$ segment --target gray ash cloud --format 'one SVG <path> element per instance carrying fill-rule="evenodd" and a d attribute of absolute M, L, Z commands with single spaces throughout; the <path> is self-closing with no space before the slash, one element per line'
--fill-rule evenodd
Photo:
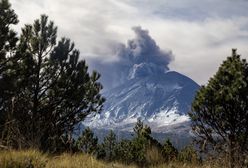
<path fill-rule="evenodd" d="M 145 30 L 140 27 L 133 27 L 132 29 L 135 34 L 135 38 L 128 41 L 126 45 L 121 43 L 113 45 L 113 54 L 117 56 L 118 60 L 111 62 L 104 62 L 104 60 L 98 59 L 93 59 L 89 60 L 89 65 L 90 63 L 91 68 L 96 69 L 101 75 L 101 81 L 105 89 L 106 90 L 114 87 L 122 83 L 131 78 L 152 74 L 164 73 L 169 70 L 168 64 L 173 60 L 173 56 L 171 51 L 162 51 L 156 43 L 154 39 L 150 36 L 148 30 Z"/>

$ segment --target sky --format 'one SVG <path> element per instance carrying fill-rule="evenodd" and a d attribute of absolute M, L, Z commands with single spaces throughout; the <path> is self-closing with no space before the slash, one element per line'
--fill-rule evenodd
<path fill-rule="evenodd" d="M 139 40 L 143 32 L 145 35 L 144 39 L 150 40 L 152 45 L 156 48 L 154 52 L 166 57 L 165 66 L 171 70 L 179 72 L 191 78 L 199 84 L 202 85 L 206 84 L 209 78 L 214 75 L 219 66 L 226 57 L 231 55 L 231 48 L 237 48 L 242 57 L 248 59 L 248 0 L 163 0 L 41 0 L 10 0 L 12 7 L 16 12 L 19 17 L 20 23 L 16 28 L 18 32 L 24 24 L 33 23 L 33 20 L 39 18 L 40 14 L 47 14 L 51 20 L 53 20 L 58 27 L 58 33 L 59 37 L 68 37 L 75 43 L 81 54 L 81 59 L 86 59 L 93 68 L 104 65 L 117 65 L 123 60 L 119 50 L 130 50 L 130 41 L 135 41 Z"/>

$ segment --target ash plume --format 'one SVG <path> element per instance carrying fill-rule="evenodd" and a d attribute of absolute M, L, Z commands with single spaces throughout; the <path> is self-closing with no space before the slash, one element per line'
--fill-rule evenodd
<path fill-rule="evenodd" d="M 173 56 L 171 51 L 162 51 L 156 43 L 154 39 L 150 36 L 148 30 L 145 30 L 140 27 L 133 27 L 132 29 L 135 34 L 135 38 L 128 41 L 126 45 L 121 43 L 119 44 L 115 44 L 113 48 L 113 54 L 117 56 L 117 61 L 109 62 L 104 62 L 103 60 L 97 59 L 93 60 L 89 60 L 90 66 L 98 71 L 101 75 L 101 81 L 104 87 L 104 90 L 107 90 L 125 82 L 127 80 L 138 77 L 149 75 L 155 75 L 160 73 L 164 73 L 169 70 L 168 64 L 173 60 Z"/>

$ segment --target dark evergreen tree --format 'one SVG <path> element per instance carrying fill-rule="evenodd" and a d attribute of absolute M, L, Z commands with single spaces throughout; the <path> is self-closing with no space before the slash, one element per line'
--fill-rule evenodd
<path fill-rule="evenodd" d="M 236 160 L 243 160 L 242 157 L 247 152 L 248 148 L 248 87 L 248 65 L 246 60 L 240 58 L 240 55 L 236 54 L 236 49 L 233 49 L 232 55 L 225 60 L 216 73 L 208 82 L 207 86 L 202 86 L 198 92 L 192 105 L 192 111 L 190 115 L 192 122 L 192 127 L 194 132 L 197 136 L 197 141 L 202 145 L 202 149 L 215 150 L 215 152 L 228 151 L 230 159 L 230 167 L 233 168 Z"/>
<path fill-rule="evenodd" d="M 98 147 L 96 153 L 96 158 L 99 159 L 103 160 L 106 159 L 106 152 L 104 148 L 103 144 L 98 144 Z"/>
<path fill-rule="evenodd" d="M 134 128 L 134 131 L 136 134 L 134 138 L 131 142 L 131 153 L 133 158 L 133 162 L 137 163 L 141 168 L 150 164 L 158 164 L 161 162 L 162 156 L 162 145 L 155 139 L 151 136 L 151 129 L 148 125 L 144 125 L 144 123 L 140 120 L 138 120 Z M 151 152 L 155 152 L 156 153 L 156 157 L 153 153 Z"/>
<path fill-rule="evenodd" d="M 133 161 L 139 165 L 141 167 L 142 167 L 147 164 L 146 159 L 146 153 L 148 145 L 148 140 L 143 136 L 138 136 L 140 137 L 136 137 L 132 140 L 131 147 L 131 151 L 133 159 Z"/>
<path fill-rule="evenodd" d="M 57 132 L 52 132 L 49 134 L 54 134 L 54 137 L 58 137 L 57 135 L 64 133 L 67 135 L 69 141 L 73 140 L 72 139 L 72 134 L 74 129 L 76 125 L 82 121 L 88 114 L 93 113 L 98 113 L 102 110 L 102 105 L 105 99 L 101 96 L 100 91 L 102 89 L 102 85 L 98 81 L 100 75 L 94 70 L 91 75 L 88 72 L 88 67 L 84 60 L 78 62 L 79 56 L 79 51 L 74 49 L 74 44 L 67 39 L 62 39 L 51 54 L 50 60 L 51 62 L 52 68 L 48 68 L 48 70 L 54 72 L 57 76 L 51 75 L 51 83 L 47 90 L 47 97 L 49 102 L 45 108 L 52 111 L 53 116 L 46 116 L 51 120 L 49 121 L 54 123 L 57 130 Z"/>
<path fill-rule="evenodd" d="M 49 56 L 51 52 L 55 47 L 56 43 L 56 37 L 57 29 L 52 22 L 48 22 L 48 16 L 42 15 L 40 20 L 35 20 L 34 25 L 27 25 L 22 29 L 22 33 L 20 39 L 20 43 L 18 47 L 17 54 L 21 56 L 20 63 L 20 74 L 18 78 L 19 83 L 18 84 L 19 89 L 16 96 L 15 109 L 15 116 L 14 116 L 18 123 L 18 127 L 23 129 L 19 130 L 24 137 L 27 147 L 40 148 L 41 146 L 42 137 L 45 136 L 46 132 L 48 128 L 52 128 L 47 115 L 52 116 L 52 111 L 45 109 L 48 100 L 46 98 L 48 92 L 47 88 L 50 88 L 51 77 L 50 76 L 51 74 L 55 76 L 57 75 L 52 73 L 54 72 L 48 70 L 50 66 L 49 61 Z"/>
<path fill-rule="evenodd" d="M 122 140 L 117 144 L 116 151 L 117 156 L 116 157 L 117 160 L 125 164 L 135 163 L 135 160 L 133 156 L 134 156 L 132 152 L 133 151 L 135 151 L 132 148 L 133 144 L 132 146 L 132 142 L 133 141 L 124 139 Z"/>
<path fill-rule="evenodd" d="M 16 67 L 16 61 L 18 60 L 15 53 L 16 51 L 16 44 L 18 40 L 16 33 L 12 30 L 12 26 L 17 24 L 18 22 L 17 16 L 14 11 L 11 7 L 10 3 L 6 0 L 1 0 L 0 3 L 0 135 L 2 143 L 4 143 L 3 140 L 5 129 L 5 125 L 7 124 L 12 125 L 11 114 L 12 101 L 14 100 L 13 96 L 16 88 L 15 81 L 15 77 L 16 71 L 12 69 L 14 68 L 12 67 Z"/>
<path fill-rule="evenodd" d="M 150 136 L 151 132 L 151 130 L 149 126 L 145 125 L 139 120 L 138 120 L 134 128 L 135 134 L 133 139 L 129 140 L 124 139 L 118 142 L 116 141 L 116 137 L 113 131 L 111 131 L 109 135 L 104 138 L 104 142 L 100 145 L 97 152 L 97 156 L 99 159 L 103 159 L 107 161 L 117 161 L 121 162 L 125 164 L 129 164 L 133 163 L 138 165 L 140 167 L 148 167 L 146 166 L 162 163 L 163 159 L 162 152 L 162 145 L 155 139 Z M 155 156 L 153 152 L 157 152 L 155 154 Z"/>
<path fill-rule="evenodd" d="M 76 142 L 77 149 L 85 153 L 91 154 L 95 154 L 96 150 L 97 152 L 98 144 L 98 138 L 96 137 L 94 137 L 94 133 L 92 131 L 88 126 L 82 133 L 79 137 Z"/>
<path fill-rule="evenodd" d="M 142 167 L 147 164 L 148 164 L 146 158 L 146 154 L 147 150 L 148 150 L 152 147 L 153 143 L 152 144 L 151 140 L 155 140 L 149 135 L 151 134 L 151 130 L 149 126 L 144 124 L 141 120 L 138 120 L 133 129 L 136 134 L 136 135 L 132 141 L 132 154 L 134 162 L 138 164 L 138 165 Z"/>
<path fill-rule="evenodd" d="M 14 135 L 18 133 L 17 147 L 27 147 L 38 148 L 47 151 L 58 151 L 58 144 L 65 143 L 71 150 L 73 143 L 73 139 L 72 135 L 75 128 L 89 113 L 100 113 L 104 99 L 99 93 L 102 87 L 98 80 L 101 76 L 95 71 L 90 75 L 88 71 L 88 67 L 84 60 L 79 61 L 79 51 L 74 48 L 74 44 L 68 39 L 63 38 L 56 46 L 57 27 L 55 27 L 53 22 L 49 22 L 47 16 L 42 15 L 40 19 L 35 21 L 33 25 L 27 25 L 23 28 L 16 54 L 18 58 L 18 73 L 16 77 L 17 85 L 17 90 L 11 103 L 13 112 L 12 117 L 15 122 L 17 130 L 11 131 Z"/>
<path fill-rule="evenodd" d="M 16 34 L 11 28 L 11 26 L 15 25 L 18 23 L 18 19 L 13 9 L 11 9 L 11 6 L 8 0 L 1 0 L 0 3 L 0 74 L 7 69 L 7 66 L 6 66 L 10 60 L 11 59 L 7 59 L 13 55 L 16 48 L 16 43 L 18 40 L 17 36 L 16 38 Z"/>
<path fill-rule="evenodd" d="M 105 151 L 106 157 L 105 155 L 106 159 L 106 160 L 110 161 L 114 161 L 112 160 L 116 159 L 116 152 L 117 142 L 115 133 L 111 130 L 109 134 L 110 135 L 107 135 L 104 139 L 104 141 L 102 145 Z"/>
<path fill-rule="evenodd" d="M 146 138 L 150 136 L 151 132 L 151 130 L 149 126 L 148 125 L 144 125 L 142 121 L 138 119 L 137 123 L 136 123 L 134 128 L 133 129 L 136 134 L 137 137 L 142 137 L 140 136 L 146 137 Z"/>
<path fill-rule="evenodd" d="M 169 139 L 168 138 L 164 144 L 163 143 L 162 149 L 162 153 L 165 158 L 166 161 L 171 161 L 176 159 L 178 154 L 178 152 L 176 148 L 174 147 Z"/>

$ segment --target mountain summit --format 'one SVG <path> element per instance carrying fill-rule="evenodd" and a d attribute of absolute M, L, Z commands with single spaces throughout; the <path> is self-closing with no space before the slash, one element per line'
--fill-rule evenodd
<path fill-rule="evenodd" d="M 170 71 L 164 72 L 160 69 L 157 69 L 155 65 L 151 64 L 138 64 L 133 67 L 129 74 L 129 80 L 117 87 L 108 91 L 103 94 L 107 100 L 104 106 L 104 109 L 102 113 L 95 116 L 91 116 L 86 119 L 85 125 L 97 128 L 131 130 L 138 118 L 139 119 L 150 125 L 155 131 L 163 132 L 162 128 L 166 126 L 170 126 L 190 120 L 187 114 L 190 109 L 191 104 L 196 92 L 199 88 L 199 85 L 189 78 L 175 71 Z"/>
<path fill-rule="evenodd" d="M 187 114 L 190 109 L 191 103 L 199 86 L 199 85 L 189 78 L 175 71 L 170 71 L 168 66 L 174 57 L 171 51 L 167 51 L 161 50 L 153 38 L 149 34 L 148 30 L 144 30 L 140 27 L 134 27 L 135 38 L 128 41 L 126 45 L 122 44 L 116 49 L 117 53 L 118 61 L 107 64 L 103 63 L 96 63 L 95 65 L 102 74 L 102 81 L 104 86 L 108 88 L 103 94 L 106 99 L 103 112 L 94 116 L 89 116 L 84 123 L 84 125 L 99 129 L 103 128 L 107 129 L 132 130 L 132 129 L 138 118 L 151 126 L 153 131 L 163 132 L 165 127 L 168 126 L 177 125 L 190 119 Z"/>

